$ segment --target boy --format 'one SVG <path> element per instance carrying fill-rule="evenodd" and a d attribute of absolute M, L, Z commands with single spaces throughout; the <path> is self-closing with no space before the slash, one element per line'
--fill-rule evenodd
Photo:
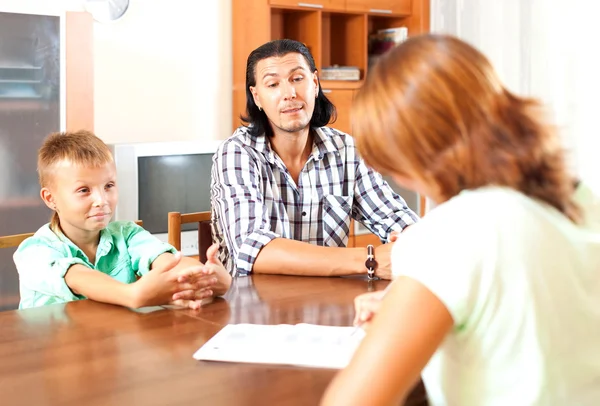
<path fill-rule="evenodd" d="M 160 241 L 133 222 L 109 222 L 118 200 L 115 163 L 108 147 L 97 137 L 89 131 L 54 133 L 47 138 L 38 153 L 38 169 L 42 200 L 54 212 L 51 221 L 22 243 L 13 256 L 20 277 L 21 309 L 87 298 L 98 301 L 134 308 L 169 304 L 198 309 L 203 299 L 224 294 L 231 284 L 231 278 L 216 257 L 217 247 L 213 246 L 208 249 L 206 264 L 182 256 L 171 246 Z"/>

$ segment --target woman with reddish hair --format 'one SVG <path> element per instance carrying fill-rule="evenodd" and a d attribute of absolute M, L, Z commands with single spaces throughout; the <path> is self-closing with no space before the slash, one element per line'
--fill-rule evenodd
<path fill-rule="evenodd" d="M 575 184 L 565 165 L 565 157 L 559 138 L 544 118 L 538 102 L 511 94 L 502 84 L 488 60 L 473 47 L 451 36 L 428 35 L 412 38 L 389 52 L 371 71 L 353 106 L 353 126 L 356 143 L 365 162 L 380 172 L 389 174 L 399 183 L 432 199 L 438 206 L 417 223 L 400 234 L 392 250 L 392 271 L 394 279 L 386 293 L 365 294 L 356 299 L 357 322 L 369 330 L 350 363 L 334 380 L 323 398 L 323 405 L 370 405 L 399 404 L 422 375 L 432 405 L 600 405 L 600 233 L 581 225 L 582 211 L 573 200 Z"/>

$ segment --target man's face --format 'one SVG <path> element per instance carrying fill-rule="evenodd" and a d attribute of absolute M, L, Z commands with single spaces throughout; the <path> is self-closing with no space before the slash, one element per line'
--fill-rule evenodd
<path fill-rule="evenodd" d="M 256 105 L 263 109 L 273 127 L 275 133 L 279 130 L 292 133 L 305 129 L 310 123 L 314 110 L 316 97 L 318 93 L 318 81 L 316 72 L 311 72 L 306 60 L 301 54 L 293 52 L 280 57 L 272 57 L 261 60 L 257 63 L 255 71 L 256 86 L 250 87 Z"/>

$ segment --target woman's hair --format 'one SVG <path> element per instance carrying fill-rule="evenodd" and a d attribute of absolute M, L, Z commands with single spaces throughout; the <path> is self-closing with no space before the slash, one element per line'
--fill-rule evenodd
<path fill-rule="evenodd" d="M 314 73 L 317 69 L 314 59 L 308 48 L 302 43 L 294 40 L 286 39 L 280 39 L 271 41 L 262 45 L 251 52 L 247 60 L 246 73 L 246 107 L 247 115 L 240 117 L 242 121 L 248 124 L 249 132 L 251 136 L 256 137 L 264 134 L 268 137 L 272 136 L 273 132 L 265 112 L 260 110 L 255 102 L 250 88 L 256 86 L 256 66 L 259 61 L 272 57 L 281 57 L 291 53 L 297 53 L 303 56 L 309 67 L 310 71 Z M 336 108 L 327 98 L 319 85 L 313 113 L 309 126 L 312 128 L 316 128 L 325 126 L 336 118 Z"/>
<path fill-rule="evenodd" d="M 353 130 L 357 146 L 366 163 L 382 172 L 402 176 L 425 185 L 431 198 L 438 202 L 446 201 L 465 189 L 473 189 L 487 185 L 506 186 L 552 205 L 574 221 L 578 219 L 579 210 L 572 200 L 574 189 L 572 177 L 567 173 L 564 153 L 559 139 L 553 128 L 543 119 L 541 105 L 535 100 L 518 97 L 505 89 L 487 58 L 470 45 L 456 38 L 443 35 L 425 35 L 412 38 L 388 52 L 371 70 L 353 105 Z"/>
<path fill-rule="evenodd" d="M 37 169 L 41 188 L 48 187 L 53 182 L 53 170 L 56 164 L 64 161 L 68 161 L 73 164 L 88 167 L 99 167 L 113 161 L 113 157 L 107 145 L 99 138 L 91 132 L 83 130 L 75 132 L 60 132 L 50 134 L 44 141 L 38 153 Z M 59 219 L 57 212 L 55 211 L 52 216 L 50 226 L 54 230 L 58 229 Z"/>

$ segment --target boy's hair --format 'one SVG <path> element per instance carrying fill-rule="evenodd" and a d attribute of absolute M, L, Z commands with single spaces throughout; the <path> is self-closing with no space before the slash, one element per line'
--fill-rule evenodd
<path fill-rule="evenodd" d="M 52 182 L 52 168 L 58 163 L 64 161 L 68 161 L 74 164 L 89 167 L 99 167 L 105 164 L 113 161 L 113 157 L 107 145 L 99 138 L 90 131 L 82 130 L 74 132 L 59 132 L 50 134 L 44 141 L 38 152 L 38 157 L 37 168 L 40 186 L 45 188 Z M 51 221 L 51 227 L 53 230 L 58 228 L 59 222 L 59 218 L 56 212 L 54 212 Z"/>
<path fill-rule="evenodd" d="M 537 101 L 516 96 L 504 87 L 489 61 L 475 48 L 456 38 L 443 35 L 425 35 L 411 38 L 382 57 L 371 71 L 353 103 L 353 128 L 357 146 L 365 161 L 377 170 L 418 181 L 427 187 L 432 198 L 439 202 L 446 201 L 465 189 L 474 189 L 488 185 L 506 186 L 549 204 L 573 220 L 578 220 L 579 211 L 572 199 L 574 188 L 572 177 L 567 173 L 564 152 L 555 130 L 541 116 L 541 106 Z"/>

